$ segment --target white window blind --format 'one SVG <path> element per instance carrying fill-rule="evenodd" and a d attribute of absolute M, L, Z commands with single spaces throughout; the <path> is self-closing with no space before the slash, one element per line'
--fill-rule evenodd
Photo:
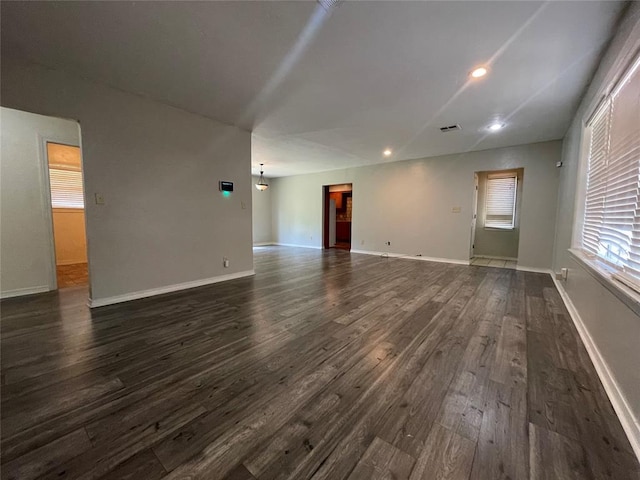
<path fill-rule="evenodd" d="M 53 208 L 69 208 L 84 209 L 84 203 L 82 179 L 82 175 L 81 171 L 66 169 L 50 168 L 49 170 L 52 205 Z"/>
<path fill-rule="evenodd" d="M 513 229 L 515 225 L 516 194 L 517 186 L 517 176 L 514 172 L 510 174 L 499 174 L 489 175 L 487 181 L 487 188 L 485 206 L 485 227 L 504 229 Z"/>
<path fill-rule="evenodd" d="M 588 125 L 591 137 L 590 142 L 583 234 L 583 249 L 598 256 L 617 268 L 628 277 L 640 280 L 640 70 L 639 57 L 616 88 L 605 100 Z"/>

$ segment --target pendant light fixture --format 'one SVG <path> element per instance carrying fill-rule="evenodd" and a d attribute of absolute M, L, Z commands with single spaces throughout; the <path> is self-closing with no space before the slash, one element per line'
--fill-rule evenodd
<path fill-rule="evenodd" d="M 255 184 L 256 188 L 260 191 L 262 191 L 266 190 L 269 186 L 266 182 L 263 173 L 263 165 L 261 162 L 260 166 L 261 170 L 260 171 L 260 176 L 257 184 Z"/>

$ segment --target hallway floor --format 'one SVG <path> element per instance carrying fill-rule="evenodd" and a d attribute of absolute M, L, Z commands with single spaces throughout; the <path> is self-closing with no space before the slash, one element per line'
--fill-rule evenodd
<path fill-rule="evenodd" d="M 499 259 L 480 257 L 472 257 L 470 264 L 474 266 L 486 266 L 500 268 L 516 269 L 517 262 L 514 260 L 509 260 Z"/>
<path fill-rule="evenodd" d="M 88 286 L 88 263 L 77 263 L 79 264 L 59 265 L 56 267 L 57 273 L 57 284 L 59 289 L 62 288 L 78 286 Z"/>

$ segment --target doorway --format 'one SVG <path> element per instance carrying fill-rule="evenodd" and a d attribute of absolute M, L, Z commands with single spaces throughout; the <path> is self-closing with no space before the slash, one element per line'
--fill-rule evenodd
<path fill-rule="evenodd" d="M 80 147 L 46 141 L 46 148 L 51 206 L 57 287 L 58 289 L 78 286 L 89 286 L 89 281 L 85 219 L 85 212 L 81 154 Z"/>
<path fill-rule="evenodd" d="M 517 265 L 519 241 L 521 203 L 524 173 L 524 169 L 518 169 L 474 172 L 474 180 L 473 215 L 471 229 L 470 262 L 473 265 L 515 269 Z"/>
<path fill-rule="evenodd" d="M 353 205 L 352 184 L 323 185 L 323 244 L 324 248 L 335 248 L 347 250 L 351 250 L 352 222 L 352 209 Z"/>

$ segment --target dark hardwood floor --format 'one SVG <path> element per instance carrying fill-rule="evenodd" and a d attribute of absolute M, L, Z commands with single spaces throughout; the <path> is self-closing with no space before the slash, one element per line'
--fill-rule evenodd
<path fill-rule="evenodd" d="M 324 251 L 281 247 L 256 248 L 254 277 L 88 311 L 84 288 L 2 301 L 2 479 L 324 479 L 617 479 L 639 479 L 640 468 L 550 276 L 504 269 L 435 263 L 352 254 L 336 249 Z"/>

